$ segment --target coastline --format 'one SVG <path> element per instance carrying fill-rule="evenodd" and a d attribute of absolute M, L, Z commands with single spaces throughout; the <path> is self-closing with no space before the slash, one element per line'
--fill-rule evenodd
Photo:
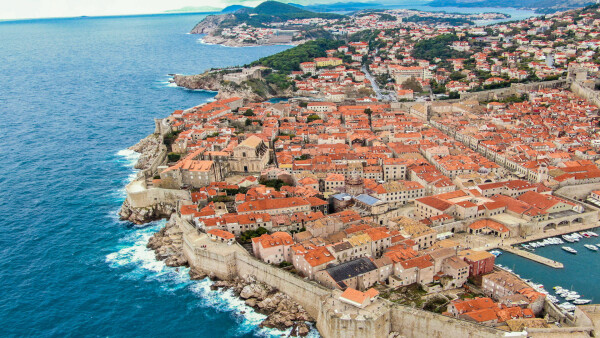
<path fill-rule="evenodd" d="M 220 279 L 213 273 L 207 272 L 191 267 L 183 250 L 183 232 L 176 220 L 175 209 L 135 208 L 125 199 L 119 213 L 120 219 L 140 225 L 161 219 L 168 219 L 165 225 L 148 239 L 145 247 L 154 251 L 155 261 L 163 261 L 166 266 L 177 269 L 182 268 L 189 268 L 188 272 L 190 280 L 195 281 L 209 279 L 211 283 L 210 290 L 224 292 L 231 290 L 234 296 L 243 301 L 245 305 L 254 309 L 258 313 L 266 316 L 259 325 L 260 328 L 276 329 L 282 331 L 290 329 L 290 336 L 306 336 L 314 330 L 315 320 L 297 303 L 287 294 L 271 286 L 257 281 L 253 277 L 243 278 L 237 276 L 231 279 Z M 145 179 L 149 174 L 153 176 L 156 172 L 157 163 L 164 163 L 159 151 L 164 136 L 160 133 L 153 133 L 127 149 L 136 152 L 139 156 L 134 166 L 138 170 L 135 177 L 130 184 Z"/>
<path fill-rule="evenodd" d="M 229 280 L 219 279 L 215 274 L 192 267 L 189 270 L 189 276 L 191 280 L 203 280 L 208 278 L 211 282 L 210 290 L 224 292 L 231 289 L 233 294 L 258 313 L 265 315 L 265 319 L 260 323 L 259 327 L 263 327 L 281 330 L 291 329 L 291 336 L 306 336 L 310 331 L 311 326 L 315 322 L 301 306 L 295 302 L 286 294 L 266 284 L 258 282 L 252 277 L 245 278 L 237 277 Z M 175 268 L 189 268 L 189 263 L 183 251 L 183 232 L 177 223 L 175 215 L 173 215 L 162 229 L 152 235 L 148 241 L 146 247 L 154 251 L 156 260 L 164 261 L 167 266 Z"/>
<path fill-rule="evenodd" d="M 228 39 L 223 37 L 215 36 L 208 34 L 204 34 L 199 37 L 198 41 L 202 44 L 213 45 L 218 45 L 226 47 L 236 48 L 241 47 L 252 47 L 275 46 L 295 46 L 299 45 L 308 41 L 309 40 L 303 40 L 293 41 L 289 43 L 269 43 L 271 42 L 263 43 L 249 43 L 232 39 Z M 195 34 L 194 32 L 190 34 Z"/>

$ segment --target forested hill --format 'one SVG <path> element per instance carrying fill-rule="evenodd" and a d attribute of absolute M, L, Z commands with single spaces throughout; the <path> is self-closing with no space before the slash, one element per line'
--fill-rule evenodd
<path fill-rule="evenodd" d="M 317 39 L 303 44 L 267 57 L 265 57 L 253 62 L 250 66 L 256 66 L 261 65 L 282 72 L 287 72 L 300 70 L 300 63 L 311 61 L 317 57 L 323 57 L 327 56 L 326 50 L 335 49 L 344 44 L 344 41 L 331 40 L 325 39 Z"/>
<path fill-rule="evenodd" d="M 343 18 L 343 15 L 331 13 L 317 13 L 294 6 L 275 1 L 266 1 L 254 8 L 243 7 L 233 13 L 208 16 L 195 27 L 192 33 L 206 33 L 206 26 L 210 26 L 211 30 L 222 28 L 235 26 L 244 23 L 256 27 L 264 27 L 270 23 L 275 22 L 281 22 L 296 19 L 321 18 L 328 19 L 336 19 Z M 219 27 L 214 27 L 216 22 Z"/>

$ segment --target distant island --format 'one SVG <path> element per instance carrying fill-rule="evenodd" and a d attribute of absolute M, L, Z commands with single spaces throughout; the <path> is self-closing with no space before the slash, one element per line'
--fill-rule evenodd
<path fill-rule="evenodd" d="M 207 6 L 197 6 L 199 7 L 193 6 L 188 6 L 177 9 L 167 10 L 166 9 L 165 13 L 186 13 L 193 12 L 221 12 L 222 9 L 217 7 Z"/>

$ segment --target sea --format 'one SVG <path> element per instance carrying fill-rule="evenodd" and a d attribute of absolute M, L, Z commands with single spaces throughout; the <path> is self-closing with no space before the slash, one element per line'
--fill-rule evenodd
<path fill-rule="evenodd" d="M 153 118 L 167 117 L 172 111 L 214 100 L 215 92 L 185 90 L 169 83 L 171 73 L 195 74 L 214 67 L 242 65 L 286 49 L 291 46 L 272 46 L 235 48 L 204 44 L 198 36 L 187 33 L 205 14 L 183 14 L 26 20 L 0 22 L 0 288 L 0 336 L 62 337 L 67 336 L 105 337 L 222 337 L 279 336 L 287 333 L 258 327 L 265 317 L 247 306 L 230 292 L 211 291 L 209 280 L 190 281 L 186 269 L 165 267 L 145 245 L 150 236 L 164 226 L 164 220 L 137 227 L 118 219 L 117 213 L 125 197 L 124 186 L 134 178 L 137 154 L 127 149 L 154 130 Z"/>
<path fill-rule="evenodd" d="M 496 258 L 496 263 L 512 270 L 522 278 L 529 279 L 534 283 L 543 285 L 550 294 L 556 295 L 554 287 L 559 286 L 579 293 L 582 299 L 589 299 L 596 304 L 600 302 L 600 288 L 593 287 L 600 278 L 600 251 L 593 251 L 586 248 L 584 244 L 600 245 L 600 237 L 592 237 L 588 238 L 582 238 L 579 242 L 571 243 L 566 242 L 561 245 L 552 245 L 533 249 L 533 253 L 563 263 L 564 268 L 558 270 L 504 251 L 500 256 Z M 567 246 L 577 250 L 577 254 L 568 253 L 560 247 Z M 600 234 L 600 228 L 595 228 L 590 230 Z M 566 301 L 558 296 L 561 302 Z"/>

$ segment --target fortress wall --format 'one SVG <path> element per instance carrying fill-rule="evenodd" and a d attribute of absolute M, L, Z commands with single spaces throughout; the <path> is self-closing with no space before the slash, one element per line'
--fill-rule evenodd
<path fill-rule="evenodd" d="M 502 337 L 506 332 L 489 327 L 466 321 L 444 316 L 426 311 L 400 306 L 393 306 L 391 310 L 391 331 L 396 332 L 405 337 L 426 337 L 433 338 L 456 337 L 484 338 L 493 337 Z"/>
<path fill-rule="evenodd" d="M 236 258 L 237 274 L 244 278 L 252 276 L 259 281 L 276 288 L 285 293 L 305 308 L 305 309 L 315 320 L 318 316 L 323 298 L 330 295 L 331 291 L 314 282 L 310 282 L 288 272 L 276 267 L 258 260 L 246 253 L 236 252 Z"/>
<path fill-rule="evenodd" d="M 374 318 L 366 318 L 359 316 L 354 316 L 342 315 L 324 307 L 317 321 L 317 327 L 321 335 L 326 338 L 337 337 L 367 338 L 376 337 L 389 337 L 391 324 L 390 311 L 384 312 L 381 316 Z M 428 337 L 426 334 L 420 337 Z"/>
<path fill-rule="evenodd" d="M 392 331 L 403 337 L 431 337 L 435 338 L 456 337 L 465 337 L 482 338 L 503 336 L 506 332 L 482 325 L 396 304 L 380 299 L 376 301 L 376 310 L 360 316 L 337 312 L 327 300 L 335 295 L 331 290 L 256 259 L 240 247 L 238 248 L 230 247 L 226 250 L 220 250 L 218 246 L 208 250 L 197 247 L 206 240 L 206 235 L 200 234 L 186 221 L 179 219 L 178 223 L 183 232 L 184 252 L 191 266 L 207 273 L 211 273 L 221 279 L 231 279 L 237 276 L 244 277 L 253 276 L 256 280 L 276 288 L 288 295 L 305 308 L 310 315 L 317 320 L 317 328 L 324 338 L 339 337 L 367 338 L 372 337 L 388 337 Z"/>
<path fill-rule="evenodd" d="M 577 95 L 589 101 L 595 105 L 600 107 L 600 92 L 592 89 L 581 86 L 577 81 L 575 81 L 571 83 L 571 88 L 570 86 L 571 91 L 575 93 Z"/>
<path fill-rule="evenodd" d="M 127 186 L 127 198 L 132 208 L 145 208 L 154 206 L 160 204 L 176 205 L 179 200 L 190 200 L 191 198 L 189 191 L 171 189 L 155 188 L 146 189 L 144 183 L 139 181 L 134 181 Z"/>
<path fill-rule="evenodd" d="M 150 178 L 154 176 L 158 171 L 158 167 L 167 163 L 167 155 L 168 153 L 167 148 L 163 143 L 162 145 L 161 143 L 159 152 L 153 160 L 151 165 L 146 169 L 142 171 L 142 176 Z"/>
<path fill-rule="evenodd" d="M 470 99 L 475 99 L 479 101 L 491 101 L 500 100 L 504 98 L 524 92 L 550 88 L 567 88 L 569 83 L 567 80 L 561 80 L 548 81 L 529 83 L 514 83 L 509 87 L 489 90 L 478 92 L 472 92 L 462 93 L 460 96 L 461 100 Z"/>

